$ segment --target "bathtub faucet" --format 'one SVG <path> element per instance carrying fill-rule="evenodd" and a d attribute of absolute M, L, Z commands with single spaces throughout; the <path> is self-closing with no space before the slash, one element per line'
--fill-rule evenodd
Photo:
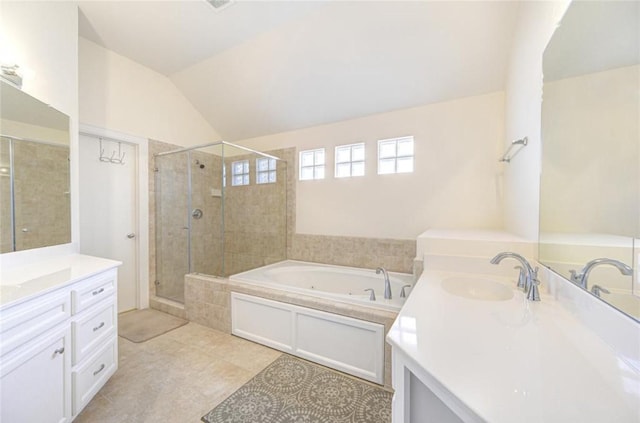
<path fill-rule="evenodd" d="M 385 286 L 384 291 L 384 298 L 387 299 L 392 299 L 392 295 L 391 291 L 390 280 L 388 274 L 388 273 L 384 268 L 380 267 L 379 267 L 377 268 L 376 269 L 376 274 L 378 274 L 382 273 L 384 277 L 384 282 Z"/>

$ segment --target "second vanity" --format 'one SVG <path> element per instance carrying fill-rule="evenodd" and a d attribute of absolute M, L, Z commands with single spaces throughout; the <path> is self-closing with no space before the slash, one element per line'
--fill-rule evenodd
<path fill-rule="evenodd" d="M 0 287 L 0 422 L 71 422 L 117 370 L 117 269 L 120 262 L 76 254 L 2 272 Z"/>
<path fill-rule="evenodd" d="M 556 297 L 543 291 L 540 302 L 527 301 L 524 293 L 515 288 L 517 273 L 504 264 L 513 273 L 513 277 L 441 271 L 425 271 L 419 280 L 387 336 L 393 350 L 393 385 L 396 392 L 393 407 L 393 422 L 582 422 L 640 422 L 640 335 L 625 341 L 631 346 L 626 353 L 617 351 L 569 311 Z"/>

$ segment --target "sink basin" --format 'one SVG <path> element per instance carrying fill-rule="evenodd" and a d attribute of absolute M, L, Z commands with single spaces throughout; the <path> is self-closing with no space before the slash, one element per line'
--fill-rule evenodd
<path fill-rule="evenodd" d="M 441 283 L 442 288 L 450 294 L 461 297 L 475 300 L 492 301 L 505 301 L 513 298 L 514 293 L 512 288 L 494 280 L 470 277 L 451 277 L 443 280 Z"/>

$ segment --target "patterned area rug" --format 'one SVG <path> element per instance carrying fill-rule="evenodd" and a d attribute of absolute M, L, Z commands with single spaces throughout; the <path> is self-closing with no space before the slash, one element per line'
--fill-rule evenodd
<path fill-rule="evenodd" d="M 206 423 L 391 423 L 391 405 L 392 393 L 380 388 L 318 365 L 313 364 L 286 354 L 284 354 L 203 417 L 202 421 Z"/>

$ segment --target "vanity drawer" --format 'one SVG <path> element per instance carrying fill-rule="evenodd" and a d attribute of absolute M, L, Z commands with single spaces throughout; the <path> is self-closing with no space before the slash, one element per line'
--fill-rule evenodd
<path fill-rule="evenodd" d="M 109 297 L 114 295 L 116 291 L 117 275 L 115 269 L 88 279 L 75 285 L 72 289 L 72 313 L 76 314 Z"/>
<path fill-rule="evenodd" d="M 95 310 L 90 310 L 80 315 L 72 322 L 73 356 L 73 365 L 77 364 L 100 345 L 104 343 L 110 337 L 114 336 L 116 320 L 116 307 L 113 300 L 106 300 L 105 302 L 95 306 Z"/>
<path fill-rule="evenodd" d="M 109 378 L 117 369 L 117 337 L 114 335 L 111 341 L 103 348 L 87 359 L 85 363 L 77 367 L 72 373 L 73 395 L 72 411 L 73 415 L 77 415 L 101 388 Z"/>
<path fill-rule="evenodd" d="M 71 314 L 71 303 L 68 288 L 58 292 L 54 292 L 4 310 L 0 315 L 0 355 L 3 355 L 67 319 Z"/>

